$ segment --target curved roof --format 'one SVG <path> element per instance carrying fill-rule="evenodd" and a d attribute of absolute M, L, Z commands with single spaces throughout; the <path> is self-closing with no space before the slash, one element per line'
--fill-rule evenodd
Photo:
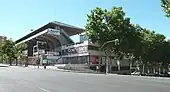
<path fill-rule="evenodd" d="M 37 34 L 37 33 L 41 32 L 46 29 L 51 28 L 55 28 L 57 26 L 61 28 L 70 36 L 82 33 L 83 31 L 84 33 L 84 29 L 80 28 L 70 25 L 60 22 L 56 21 L 52 22 L 50 22 L 47 24 L 41 27 L 36 30 L 35 30 L 21 38 L 15 41 L 17 43 L 18 43 L 32 36 Z"/>

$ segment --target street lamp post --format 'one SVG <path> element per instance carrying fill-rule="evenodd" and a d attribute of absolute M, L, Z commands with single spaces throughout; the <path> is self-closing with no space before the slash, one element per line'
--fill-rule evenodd
<path fill-rule="evenodd" d="M 107 53 L 110 51 L 105 51 L 106 57 L 106 74 L 108 74 L 109 68 L 109 54 L 111 53 Z M 104 46 L 110 43 L 115 43 L 113 44 L 118 45 L 119 39 L 115 39 L 115 40 L 108 41 L 104 43 L 101 47 L 101 50 L 103 50 Z"/>

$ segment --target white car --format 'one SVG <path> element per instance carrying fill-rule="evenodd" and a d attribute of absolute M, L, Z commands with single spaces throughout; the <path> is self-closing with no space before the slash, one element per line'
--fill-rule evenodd
<path fill-rule="evenodd" d="M 170 76 L 170 71 L 168 73 Z"/>
<path fill-rule="evenodd" d="M 140 73 L 141 72 L 134 72 L 130 74 L 133 75 L 138 75 L 139 77 Z"/>

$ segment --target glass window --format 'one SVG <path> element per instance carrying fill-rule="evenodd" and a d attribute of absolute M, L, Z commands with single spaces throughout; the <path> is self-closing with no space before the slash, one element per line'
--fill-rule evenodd
<path fill-rule="evenodd" d="M 88 56 L 80 56 L 82 57 L 78 57 L 80 58 L 78 59 L 80 64 L 86 64 L 88 61 Z"/>
<path fill-rule="evenodd" d="M 33 47 L 34 50 L 32 51 L 37 52 L 37 47 Z"/>
<path fill-rule="evenodd" d="M 84 35 L 80 35 L 80 42 L 83 42 L 89 39 L 86 38 L 88 37 Z"/>
<path fill-rule="evenodd" d="M 102 57 L 101 58 L 101 64 L 105 64 L 106 62 L 106 57 L 104 56 Z"/>

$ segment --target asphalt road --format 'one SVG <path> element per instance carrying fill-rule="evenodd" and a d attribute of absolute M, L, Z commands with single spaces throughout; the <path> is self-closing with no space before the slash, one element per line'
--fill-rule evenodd
<path fill-rule="evenodd" d="M 36 69 L 29 68 L 15 67 L 10 67 L 8 68 L 0 68 L 0 92 L 170 92 L 170 79 L 158 78 L 137 77 L 129 76 L 110 75 L 106 75 L 98 74 L 100 75 L 94 74 L 89 74 L 66 72 L 55 71 Z"/>

